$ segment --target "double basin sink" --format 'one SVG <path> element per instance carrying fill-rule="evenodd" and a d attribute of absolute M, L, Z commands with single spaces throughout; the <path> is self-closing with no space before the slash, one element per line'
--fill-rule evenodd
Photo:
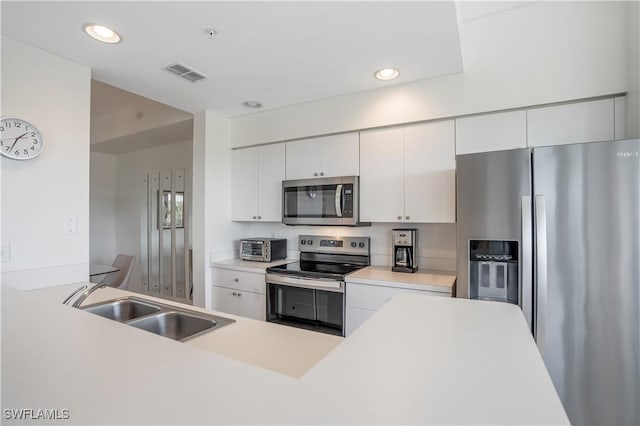
<path fill-rule="evenodd" d="M 235 322 L 235 320 L 188 310 L 175 307 L 134 297 L 124 297 L 116 299 L 89 305 L 80 308 L 88 312 L 150 332 L 182 342 L 220 328 Z"/>

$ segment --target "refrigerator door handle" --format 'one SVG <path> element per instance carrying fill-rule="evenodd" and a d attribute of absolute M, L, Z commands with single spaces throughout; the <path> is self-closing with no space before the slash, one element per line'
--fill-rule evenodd
<path fill-rule="evenodd" d="M 533 289 L 532 285 L 533 275 L 533 235 L 532 213 L 531 196 L 521 196 L 521 208 L 522 262 L 522 284 L 519 290 L 521 296 L 519 301 L 521 306 L 530 330 L 534 331 L 533 322 Z"/>
<path fill-rule="evenodd" d="M 546 325 L 547 278 L 547 242 L 546 219 L 546 208 L 544 195 L 535 195 L 535 202 L 536 240 L 536 274 L 537 294 L 536 337 L 538 347 L 541 354 L 544 354 L 544 345 Z"/>

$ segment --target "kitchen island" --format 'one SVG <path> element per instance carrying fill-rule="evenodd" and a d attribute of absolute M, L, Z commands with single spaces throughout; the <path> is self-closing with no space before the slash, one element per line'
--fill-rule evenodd
<path fill-rule="evenodd" d="M 568 420 L 520 311 L 514 305 L 404 294 L 391 300 L 346 340 L 266 323 L 241 325 L 246 319 L 181 344 L 59 303 L 74 286 L 25 292 L 2 287 L 2 406 L 4 423 L 115 424 L 334 424 L 418 423 L 423 424 L 568 424 Z M 261 350 L 244 341 L 246 350 L 260 353 L 241 356 L 201 342 L 218 340 L 230 342 L 236 328 L 238 341 L 249 338 L 240 329 L 255 327 L 264 342 L 273 336 L 292 348 L 301 347 L 308 358 L 295 373 L 278 372 L 278 362 L 257 363 L 251 360 L 278 357 L 278 351 Z M 69 419 L 17 421 L 6 418 L 6 409 L 68 409 Z M 117 297 L 127 292 L 103 288 L 93 294 L 103 300 Z M 242 352 L 240 344 L 234 351 Z"/>

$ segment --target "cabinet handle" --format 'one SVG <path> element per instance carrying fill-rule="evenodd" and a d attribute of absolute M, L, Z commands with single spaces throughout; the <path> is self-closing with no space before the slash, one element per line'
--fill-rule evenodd
<path fill-rule="evenodd" d="M 251 218 L 255 219 L 258 217 L 254 216 Z"/>
<path fill-rule="evenodd" d="M 402 216 L 398 216 L 397 219 L 400 220 L 402 219 Z"/>
<path fill-rule="evenodd" d="M 318 176 L 318 172 L 314 172 L 314 176 Z"/>
<path fill-rule="evenodd" d="M 258 216 L 258 219 L 262 219 L 261 216 Z"/>
<path fill-rule="evenodd" d="M 410 216 L 406 216 L 406 220 L 410 220 Z"/>
<path fill-rule="evenodd" d="M 324 176 L 324 173 L 322 172 L 320 172 L 320 176 Z"/>
<path fill-rule="evenodd" d="M 238 292 L 237 295 L 239 298 L 242 294 Z"/>
<path fill-rule="evenodd" d="M 240 280 L 238 278 L 234 278 L 234 282 L 238 282 Z"/>
<path fill-rule="evenodd" d="M 235 296 L 238 294 L 235 292 L 233 292 L 232 295 Z"/>

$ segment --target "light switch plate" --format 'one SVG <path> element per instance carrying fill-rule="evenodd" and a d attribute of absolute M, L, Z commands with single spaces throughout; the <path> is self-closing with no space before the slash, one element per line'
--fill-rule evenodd
<path fill-rule="evenodd" d="M 73 235 L 77 234 L 78 230 L 78 226 L 77 223 L 78 219 L 77 216 L 72 216 L 65 218 L 64 229 L 64 233 L 68 235 Z"/>
<path fill-rule="evenodd" d="M 6 263 L 11 261 L 11 244 L 7 242 L 8 243 L 2 243 L 0 247 L 0 253 L 1 261 L 2 263 Z"/>

